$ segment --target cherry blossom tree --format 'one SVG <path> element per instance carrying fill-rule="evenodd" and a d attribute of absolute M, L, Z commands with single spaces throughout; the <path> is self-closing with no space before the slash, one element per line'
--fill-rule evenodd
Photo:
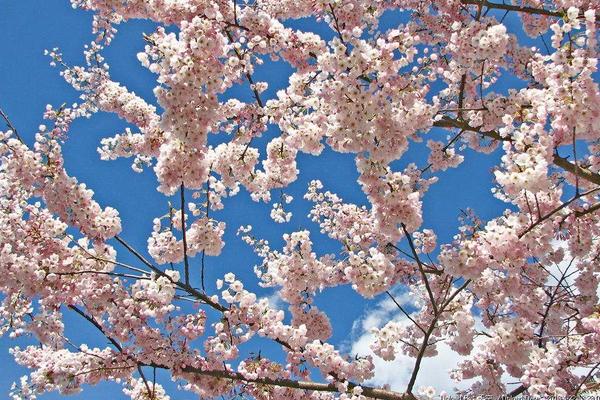
<path fill-rule="evenodd" d="M 66 81 L 81 93 L 81 101 L 72 107 L 48 105 L 33 146 L 26 145 L 7 114 L 1 113 L 9 128 L 0 134 L 0 291 L 0 331 L 14 337 L 31 334 L 40 345 L 12 349 L 13 358 L 32 372 L 12 388 L 13 399 L 35 398 L 44 392 L 77 393 L 83 385 L 113 380 L 133 399 L 170 399 L 168 392 L 151 375 L 165 369 L 185 390 L 207 398 L 413 400 L 441 394 L 415 384 L 425 357 L 435 357 L 442 343 L 464 357 L 451 374 L 457 381 L 476 378 L 461 394 L 516 397 L 521 393 L 543 397 L 585 394 L 594 390 L 600 365 L 600 321 L 597 292 L 600 267 L 600 95 L 597 79 L 598 0 L 517 0 L 510 2 L 479 0 L 71 0 L 72 6 L 93 12 L 96 40 L 86 46 L 84 66 L 74 66 L 56 48 L 47 53 Z M 91 117 L 99 111 L 115 113 L 133 127 L 102 140 L 99 151 L 102 160 L 130 157 L 134 171 L 155 175 L 158 192 L 179 201 L 156 219 L 145 249 L 136 249 L 122 236 L 119 212 L 94 200 L 94 193 L 65 169 L 62 148 L 74 119 Z M 489 182 L 490 195 L 505 203 L 505 212 L 487 222 L 465 209 L 452 243 L 438 243 L 435 230 L 423 228 L 422 202 L 443 171 L 469 162 L 466 150 L 502 155 Z M 373 330 L 372 356 L 357 357 L 328 342 L 333 328 L 328 315 L 313 303 L 318 293 L 346 285 L 368 301 L 378 295 L 391 297 L 404 317 Z M 246 226 L 228 226 L 218 219 L 225 198 L 243 195 L 242 188 L 257 202 L 272 203 L 272 223 L 290 221 L 289 201 L 311 202 L 310 216 L 322 232 L 294 231 L 284 235 L 284 248 L 273 248 Z M 353 156 L 359 176 L 356 188 L 366 195 L 368 206 L 347 202 L 315 179 L 301 199 L 270 197 L 299 178 L 298 154 L 320 155 L 326 148 Z M 155 99 L 143 99 L 112 78 L 102 54 L 125 21 L 144 18 L 159 24 L 157 30 L 144 36 L 145 50 L 136 57 L 156 78 Z M 260 286 L 276 289 L 285 305 L 281 310 L 245 288 L 231 265 L 216 283 L 204 280 L 204 258 L 219 256 L 224 248 L 223 233 L 233 228 L 262 261 L 254 268 Z M 373 356 L 392 361 L 401 355 L 411 357 L 413 368 L 405 389 L 397 391 L 375 385 Z M 256 79 L 255 68 L 270 59 L 286 63 L 293 69 L 288 86 L 271 98 L 264 95 L 269 83 Z M 65 332 L 65 314 L 76 314 L 109 343 L 103 349 L 73 342 Z M 333 40 L 283 24 L 304 17 L 327 24 Z M 424 140 L 429 153 L 427 164 L 397 168 L 395 163 Z M 340 244 L 336 255 L 317 254 L 312 245 L 322 233 Z M 388 30 L 379 29 L 380 17 L 387 12 L 403 13 L 407 20 Z M 235 86 L 246 86 L 254 99 L 248 103 L 225 96 Z M 410 309 L 395 299 L 394 288 L 406 289 L 414 301 Z M 266 339 L 280 350 L 279 357 L 265 357 L 258 351 Z M 262 149 L 254 140 L 273 127 L 276 133 Z M 246 356 L 238 348 L 254 343 L 258 355 Z M 524 83 L 505 90 L 507 75 Z M 211 134 L 225 138 L 217 147 L 207 144 Z M 525 34 L 539 41 L 540 47 L 525 46 Z M 513 16 L 519 23 L 511 32 L 504 23 Z M 441 141 L 432 131 L 444 130 L 448 141 Z M 135 256 L 136 264 L 123 262 L 123 254 Z"/>

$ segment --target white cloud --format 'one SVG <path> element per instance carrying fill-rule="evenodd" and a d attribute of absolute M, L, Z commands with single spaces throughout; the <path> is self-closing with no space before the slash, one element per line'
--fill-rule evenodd
<path fill-rule="evenodd" d="M 414 367 L 415 359 L 404 355 L 400 355 L 393 361 L 385 361 L 373 354 L 369 346 L 374 340 L 373 335 L 369 333 L 366 333 L 361 336 L 352 345 L 352 353 L 362 355 L 372 355 L 374 360 L 375 368 L 375 377 L 369 382 L 378 386 L 389 385 L 392 390 L 399 391 L 404 391 L 410 379 L 411 374 Z M 438 344 L 438 355 L 433 357 L 424 358 L 416 381 L 416 388 L 428 386 L 434 387 L 438 393 L 443 390 L 449 393 L 453 393 L 455 388 L 463 389 L 469 387 L 471 382 L 465 381 L 457 383 L 450 379 L 450 372 L 463 358 L 444 344 Z"/>
<path fill-rule="evenodd" d="M 287 305 L 281 297 L 280 294 L 279 290 L 275 291 L 271 294 L 271 295 L 263 297 L 262 296 L 261 301 L 263 298 L 267 300 L 270 308 L 272 309 L 279 310 L 283 310 L 287 308 Z"/>
<path fill-rule="evenodd" d="M 370 330 L 375 327 L 380 328 L 388 322 L 393 320 L 407 325 L 411 323 L 398 309 L 392 300 L 387 297 L 354 322 L 353 326 L 351 343 L 347 344 L 344 350 L 353 355 L 371 355 L 374 361 L 375 369 L 375 377 L 367 383 L 378 386 L 389 385 L 390 389 L 401 392 L 406 390 L 416 359 L 401 354 L 393 361 L 385 361 L 374 354 L 370 347 L 374 341 L 374 337 Z M 421 387 L 432 386 L 438 393 L 445 391 L 451 394 L 457 389 L 465 389 L 472 385 L 474 380 L 455 382 L 450 378 L 450 371 L 455 368 L 459 362 L 467 358 L 456 353 L 447 345 L 443 343 L 437 343 L 438 354 L 432 357 L 424 358 L 416 381 L 415 392 Z M 559 264 L 547 263 L 546 268 L 551 274 L 546 283 L 550 285 L 557 285 L 559 278 L 567 271 L 566 276 L 562 281 L 562 285 L 573 285 L 579 274 L 577 265 L 578 259 L 572 260 L 566 241 L 555 240 L 552 244 L 553 249 L 562 248 L 565 252 L 563 260 Z M 406 309 L 415 310 L 410 292 L 395 294 L 396 300 Z M 515 389 L 518 379 L 504 373 L 501 379 L 507 386 L 508 390 Z M 482 335 L 475 339 L 473 354 L 478 351 L 478 346 L 486 340 Z M 486 331 L 481 322 L 481 318 L 475 317 L 476 329 L 480 331 Z M 579 375 L 587 375 L 589 368 L 575 368 L 575 373 Z M 600 285 L 596 291 L 600 298 Z"/>
<path fill-rule="evenodd" d="M 363 316 L 354 322 L 351 343 L 345 348 L 349 353 L 364 356 L 369 355 L 373 357 L 375 368 L 375 377 L 368 383 L 379 386 L 388 385 L 394 391 L 405 391 L 415 363 L 414 358 L 399 354 L 394 361 L 385 361 L 374 354 L 370 347 L 374 340 L 374 335 L 370 332 L 373 327 L 380 328 L 388 322 L 394 320 L 408 325 L 412 323 L 402 314 L 390 298 L 385 298 L 372 309 L 368 310 Z M 456 389 L 462 390 L 467 388 L 473 384 L 475 380 L 467 380 L 460 382 L 454 382 L 450 377 L 450 371 L 457 367 L 458 363 L 466 358 L 453 351 L 449 346 L 443 343 L 437 343 L 437 356 L 424 358 L 421 364 L 415 387 L 417 393 L 420 387 L 433 386 L 438 394 L 442 391 L 454 393 Z M 563 241 L 556 241 L 553 245 L 554 249 L 563 248 L 565 252 L 565 258 L 560 263 L 547 265 L 547 269 L 555 278 L 549 276 L 547 285 L 556 285 L 560 277 L 568 268 L 568 273 L 562 284 L 573 285 L 578 275 L 577 268 L 577 259 L 573 263 L 567 248 L 567 243 Z M 406 309 L 415 310 L 409 291 L 395 295 L 396 300 Z M 501 379 L 509 389 L 514 389 L 517 379 L 505 373 Z M 485 341 L 485 337 L 480 336 L 475 339 L 473 354 L 478 351 L 478 346 Z M 475 317 L 477 331 L 486 331 L 481 322 L 481 318 Z M 588 368 L 577 368 L 576 372 L 583 375 L 588 372 Z M 600 298 L 600 285 L 597 292 Z"/>
<path fill-rule="evenodd" d="M 357 354 L 361 356 L 371 355 L 374 361 L 375 369 L 375 377 L 367 383 L 378 386 L 389 385 L 390 389 L 396 391 L 405 391 L 415 365 L 415 359 L 399 353 L 394 361 L 386 361 L 375 355 L 369 346 L 374 342 L 374 337 L 370 330 L 375 327 L 381 327 L 391 320 L 397 321 L 408 325 L 411 323 L 406 316 L 399 311 L 396 305 L 389 297 L 377 304 L 373 309 L 369 310 L 359 319 L 355 321 L 353 328 L 353 338 L 348 350 L 350 354 Z M 415 387 L 417 393 L 419 388 L 430 386 L 436 389 L 438 394 L 442 391 L 449 393 L 454 393 L 456 389 L 467 389 L 474 381 L 468 380 L 456 383 L 450 377 L 450 371 L 455 368 L 459 362 L 465 358 L 452 350 L 449 346 L 440 342 L 437 346 L 438 355 L 424 358 L 421 364 Z M 395 299 L 406 309 L 415 309 L 409 291 L 401 294 L 395 295 Z M 480 325 L 479 320 L 476 325 Z"/>

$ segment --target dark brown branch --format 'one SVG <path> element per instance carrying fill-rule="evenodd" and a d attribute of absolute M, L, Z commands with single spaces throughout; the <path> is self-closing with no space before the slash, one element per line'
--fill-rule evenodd
<path fill-rule="evenodd" d="M 122 346 L 106 332 L 102 326 L 91 316 L 87 314 L 74 305 L 69 305 L 68 308 L 74 311 L 88 321 L 98 329 L 110 342 L 119 352 L 124 354 Z M 139 362 L 132 360 L 136 363 L 136 367 L 145 385 L 147 391 L 149 395 L 152 393 L 151 389 Z M 131 359 L 131 355 L 127 357 Z"/>
<path fill-rule="evenodd" d="M 228 309 L 219 303 L 213 301 L 210 297 L 188 285 L 179 281 L 175 282 L 166 274 L 147 260 L 137 251 L 118 235 L 114 238 L 129 251 L 158 275 L 166 278 L 179 288 L 202 301 L 214 309 L 220 312 L 224 312 Z"/>
<path fill-rule="evenodd" d="M 0 108 L 0 115 L 4 120 L 7 126 L 13 133 L 18 140 L 22 143 L 24 143 L 17 130 L 12 123 L 5 112 Z"/>
<path fill-rule="evenodd" d="M 599 362 L 592 367 L 588 373 L 583 379 L 576 389 L 574 394 L 574 398 L 577 398 L 579 393 L 584 385 L 590 378 L 595 370 L 600 366 L 600 362 Z"/>
<path fill-rule="evenodd" d="M 429 284 L 428 279 L 426 275 L 422 264 L 414 246 L 414 244 L 410 235 L 406 228 L 405 224 L 403 222 L 401 225 L 405 234 L 414 257 L 415 258 L 420 272 L 430 299 L 434 313 L 434 314 L 438 315 L 438 310 L 435 298 Z"/>
<path fill-rule="evenodd" d="M 510 4 L 490 2 L 486 0 L 461 0 L 461 3 L 467 5 L 476 5 L 481 7 L 481 4 L 489 9 L 497 9 L 501 10 L 512 11 L 529 14 L 536 15 L 541 15 L 551 17 L 561 18 L 565 16 L 566 12 L 562 10 L 549 10 L 541 8 L 514 5 Z M 596 16 L 596 22 L 600 21 L 600 16 Z M 580 13 L 579 17 L 583 17 L 583 13 Z"/>
<path fill-rule="evenodd" d="M 185 188 L 182 182 L 180 189 L 180 201 L 181 205 L 180 209 L 181 217 L 181 225 L 183 242 L 184 264 L 184 277 L 186 285 L 189 285 L 190 280 L 189 277 L 189 264 L 187 252 L 187 239 L 185 219 L 185 214 L 184 210 L 185 206 L 185 201 L 184 192 Z"/>
<path fill-rule="evenodd" d="M 465 74 L 464 73 L 461 77 L 458 99 L 458 109 L 459 109 L 458 113 L 459 119 L 462 119 L 462 111 L 464 103 L 464 92 L 466 83 L 466 79 L 467 75 Z"/>
<path fill-rule="evenodd" d="M 597 203 L 592 206 L 582 211 L 577 211 L 575 212 L 575 216 L 578 218 L 594 212 L 600 209 L 600 203 Z"/>
<path fill-rule="evenodd" d="M 600 186 L 600 175 L 578 166 L 570 162 L 565 158 L 555 154 L 553 158 L 553 163 L 558 166 L 567 171 L 587 181 L 595 184 Z"/>
<path fill-rule="evenodd" d="M 407 393 L 412 393 L 420 367 L 425 351 L 429 344 L 429 339 L 435 328 L 438 319 L 438 315 L 436 314 L 424 336 L 422 344 L 416 359 L 414 367 L 407 388 Z"/>
<path fill-rule="evenodd" d="M 49 274 L 54 274 L 60 276 L 73 276 L 87 274 L 91 274 L 106 275 L 116 277 L 129 278 L 139 280 L 150 280 L 151 278 L 147 276 L 140 276 L 129 274 L 120 273 L 103 271 L 87 270 L 79 270 L 81 271 L 63 272 L 56 272 L 50 271 Z"/>
<path fill-rule="evenodd" d="M 555 17 L 562 17 L 565 13 L 561 11 L 554 11 L 543 9 L 531 7 L 514 5 L 501 3 L 495 3 L 484 0 L 461 0 L 461 4 L 483 6 L 493 9 L 497 9 L 520 12 L 531 14 L 543 15 Z"/>
<path fill-rule="evenodd" d="M 455 128 L 462 129 L 478 133 L 489 138 L 500 141 L 512 141 L 511 137 L 503 137 L 496 131 L 483 131 L 477 128 L 470 126 L 466 121 L 458 120 L 445 116 L 442 119 L 433 123 L 433 127 L 448 128 Z M 587 169 L 578 166 L 570 162 L 565 158 L 555 154 L 553 157 L 553 164 L 591 183 L 598 185 L 600 185 L 600 174 L 592 172 Z"/>
<path fill-rule="evenodd" d="M 512 139 L 502 137 L 498 132 L 494 131 L 481 131 L 480 129 L 470 126 L 466 121 L 454 119 L 447 116 L 443 116 L 439 121 L 435 121 L 433 124 L 434 127 L 447 128 L 456 128 L 465 130 L 475 132 L 495 140 L 502 141 L 512 141 Z"/>
<path fill-rule="evenodd" d="M 389 291 L 384 292 L 387 294 L 400 310 L 415 326 L 424 333 L 426 333 L 426 332 L 421 326 L 421 325 L 412 318 L 409 313 L 407 313 L 401 305 L 394 297 Z"/>
<path fill-rule="evenodd" d="M 312 391 L 336 393 L 339 391 L 336 385 L 332 384 L 321 383 L 305 381 L 300 381 L 282 378 L 277 379 L 265 378 L 256 378 L 252 379 L 246 377 L 242 374 L 234 371 L 212 370 L 203 370 L 199 368 L 185 367 L 182 372 L 191 373 L 218 378 L 228 379 L 243 382 L 305 390 Z M 401 393 L 360 385 L 362 389 L 362 394 L 370 398 L 385 400 L 415 400 L 414 396 L 409 393 Z M 359 385 L 348 383 L 348 391 Z"/>
<path fill-rule="evenodd" d="M 527 390 L 527 388 L 523 385 L 520 386 L 512 391 L 507 395 L 510 397 L 515 397 L 521 394 Z"/>

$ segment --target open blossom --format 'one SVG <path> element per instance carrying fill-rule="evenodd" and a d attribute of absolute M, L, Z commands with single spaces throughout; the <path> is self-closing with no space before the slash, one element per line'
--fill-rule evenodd
<path fill-rule="evenodd" d="M 108 376 L 126 376 L 128 368 L 123 365 L 124 361 L 119 361 L 119 356 L 110 349 L 92 349 L 84 348 L 82 352 L 71 352 L 65 349 L 55 350 L 30 346 L 24 349 L 16 348 L 12 351 L 18 363 L 32 367 L 39 362 L 40 368 L 30 376 L 30 384 L 39 387 L 52 388 L 59 391 L 63 394 L 73 394 L 81 391 L 80 384 L 87 383 L 93 384 Z M 114 360 L 117 364 L 121 364 L 124 368 L 111 373 L 101 367 L 110 365 L 110 360 Z M 82 371 L 91 371 L 85 374 L 78 374 Z"/>
<path fill-rule="evenodd" d="M 388 323 L 381 329 L 374 329 L 373 334 L 375 335 L 376 339 L 371 347 L 376 355 L 387 361 L 391 361 L 394 360 L 398 353 L 396 347 L 405 336 L 406 334 L 406 327 L 401 323 L 392 321 Z"/>
<path fill-rule="evenodd" d="M 394 275 L 395 267 L 393 263 L 387 258 L 385 254 L 375 248 L 370 248 L 368 253 L 360 252 L 356 254 L 350 254 L 347 267 L 345 267 L 344 272 L 349 281 L 353 282 L 353 288 L 368 298 L 388 289 L 393 282 L 392 279 Z"/>
<path fill-rule="evenodd" d="M 213 221 L 206 218 L 201 218 L 194 221 L 186 230 L 186 254 L 192 257 L 201 252 L 205 252 L 208 256 L 215 256 L 219 255 L 224 245 L 222 238 L 225 228 L 225 223 Z M 159 219 L 155 219 L 154 229 L 151 235 L 148 239 L 148 251 L 159 264 L 178 262 L 182 260 L 184 256 L 183 251 L 184 247 L 183 238 L 177 239 L 171 230 L 163 230 Z M 181 222 L 176 225 L 177 219 L 173 218 L 173 227 L 181 226 Z M 181 212 L 179 212 L 179 221 L 181 221 Z"/>
<path fill-rule="evenodd" d="M 174 310 L 174 306 L 172 305 L 172 301 L 175 294 L 175 289 L 169 278 L 152 276 L 150 279 L 145 279 L 137 281 L 132 287 L 132 298 L 136 301 L 141 302 L 145 302 L 147 305 L 146 311 L 148 316 L 157 317 L 161 317 Z"/>
<path fill-rule="evenodd" d="M 292 212 L 286 212 L 281 203 L 274 203 L 270 213 L 271 219 L 272 219 L 276 222 L 280 223 L 289 222 L 292 216 Z"/>
<path fill-rule="evenodd" d="M 435 141 L 429 140 L 427 146 L 431 149 L 431 153 L 427 161 L 431 164 L 432 171 L 445 170 L 449 168 L 458 166 L 464 159 L 464 157 L 458 154 L 456 154 L 456 150 L 453 148 L 443 149 L 443 143 Z"/>
<path fill-rule="evenodd" d="M 547 190 L 550 183 L 547 178 L 549 162 L 549 138 L 545 137 L 542 132 L 543 128 L 539 123 L 531 128 L 525 125 L 522 126 L 522 131 L 514 134 L 515 142 L 514 146 L 526 146 L 530 148 L 525 152 L 514 153 L 508 145 L 506 145 L 507 153 L 503 158 L 503 166 L 505 166 L 505 170 L 496 171 L 495 174 L 497 180 L 504 188 L 507 194 L 512 195 L 516 194 L 518 190 L 528 190 L 532 192 Z M 527 136 L 537 135 L 541 138 L 536 143 L 536 147 L 525 144 L 533 140 Z"/>
<path fill-rule="evenodd" d="M 418 248 L 420 252 L 425 253 L 431 253 L 435 250 L 437 242 L 437 237 L 434 231 L 430 229 L 425 229 L 421 232 L 417 232 L 413 233 L 414 241 L 414 245 Z"/>
<path fill-rule="evenodd" d="M 161 400 L 170 400 L 171 397 L 167 395 L 162 385 L 155 383 L 151 383 L 151 392 L 148 392 L 147 387 L 144 382 L 141 378 L 131 382 L 130 387 L 125 387 L 122 391 L 132 399 L 130 400 L 148 400 L 152 399 Z"/>
<path fill-rule="evenodd" d="M 549 343 L 548 351 L 544 352 L 539 349 L 534 350 L 530 358 L 530 362 L 526 367 L 525 373 L 522 379 L 530 388 L 530 394 L 545 396 L 543 395 L 566 396 L 568 392 L 561 386 L 561 380 L 569 373 L 561 371 L 565 362 L 564 358 L 569 356 L 559 347 Z"/>
<path fill-rule="evenodd" d="M 472 21 L 467 27 L 463 27 L 461 23 L 457 21 L 452 26 L 453 32 L 450 39 L 450 50 L 454 52 L 458 60 L 465 65 L 469 65 L 478 61 L 486 60 L 488 62 L 492 62 L 496 60 L 505 53 L 509 38 L 506 27 L 502 24 L 498 24 L 488 25 L 480 22 Z"/>

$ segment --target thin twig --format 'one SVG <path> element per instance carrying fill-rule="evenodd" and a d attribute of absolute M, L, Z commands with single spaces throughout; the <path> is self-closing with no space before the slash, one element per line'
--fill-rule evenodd
<path fill-rule="evenodd" d="M 401 225 L 405 234 L 414 257 L 415 257 L 422 279 L 423 280 L 430 299 L 434 313 L 434 314 L 438 315 L 438 310 L 435 298 L 429 284 L 428 279 L 424 271 L 422 263 L 419 258 L 415 247 L 411 237 L 403 222 Z"/>
<path fill-rule="evenodd" d="M 412 318 L 409 313 L 407 313 L 404 309 L 389 291 L 384 292 L 389 296 L 396 305 L 407 318 L 424 333 L 426 333 L 426 332 L 421 326 L 421 325 Z"/>
<path fill-rule="evenodd" d="M 5 112 L 0 108 L 0 115 L 4 120 L 7 126 L 13 133 L 18 140 L 22 143 L 24 143 L 16 128 L 14 126 Z"/>
<path fill-rule="evenodd" d="M 185 204 L 184 192 L 185 188 L 183 182 L 180 188 L 180 192 L 181 210 L 180 208 L 181 216 L 181 225 L 183 241 L 184 265 L 184 276 L 185 282 L 188 286 L 190 281 L 189 276 L 189 264 L 187 252 L 187 240 L 185 218 L 185 214 L 184 210 Z"/>

